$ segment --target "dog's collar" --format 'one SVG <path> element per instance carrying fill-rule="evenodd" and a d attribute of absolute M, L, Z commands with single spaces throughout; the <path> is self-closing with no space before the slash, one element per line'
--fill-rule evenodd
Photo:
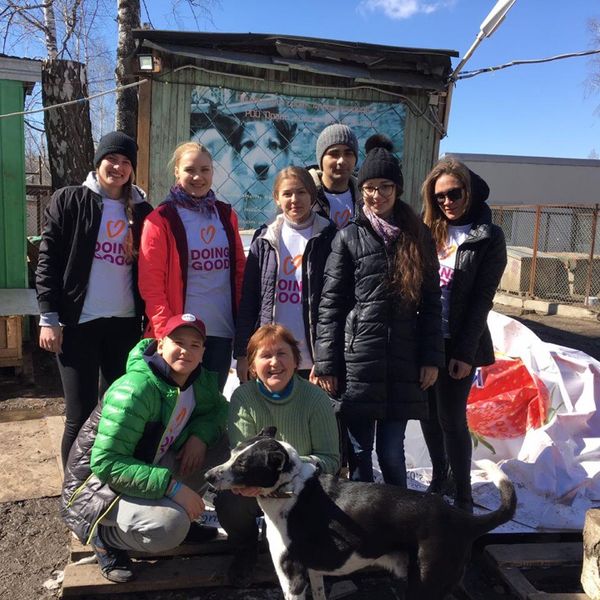
<path fill-rule="evenodd" d="M 293 491 L 289 489 L 284 489 L 292 482 L 285 482 L 274 490 L 268 494 L 261 496 L 267 498 L 280 498 L 280 499 L 293 497 L 295 495 Z"/>

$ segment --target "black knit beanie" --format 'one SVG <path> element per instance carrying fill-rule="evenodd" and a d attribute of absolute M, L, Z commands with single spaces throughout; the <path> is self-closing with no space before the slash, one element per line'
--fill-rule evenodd
<path fill-rule="evenodd" d="M 135 173 L 137 162 L 137 145 L 134 139 L 122 132 L 118 131 L 114 131 L 103 136 L 99 142 L 94 157 L 94 167 L 97 167 L 106 155 L 116 153 L 126 156 L 130 161 Z"/>
<path fill-rule="evenodd" d="M 393 153 L 393 143 L 387 136 L 380 134 L 376 134 L 369 138 L 365 144 L 368 153 L 359 170 L 357 181 L 359 188 L 366 180 L 380 178 L 389 180 L 396 184 L 399 190 L 403 190 L 403 177 L 398 159 Z"/>

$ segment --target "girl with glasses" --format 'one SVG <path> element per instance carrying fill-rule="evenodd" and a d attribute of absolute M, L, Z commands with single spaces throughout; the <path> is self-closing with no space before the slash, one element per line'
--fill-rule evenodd
<path fill-rule="evenodd" d="M 473 511 L 470 477 L 470 470 L 472 449 L 466 414 L 467 401 L 475 368 L 494 363 L 494 354 L 491 337 L 486 323 L 496 290 L 507 262 L 505 241 L 502 229 L 492 223 L 491 212 L 485 202 L 489 195 L 489 187 L 482 179 L 453 157 L 445 157 L 436 164 L 422 185 L 424 220 L 431 231 L 436 245 L 440 267 L 440 283 L 442 294 L 442 319 L 446 356 L 446 368 L 442 370 L 436 384 L 430 390 L 431 416 L 421 424 L 433 467 L 431 484 L 428 491 L 438 494 L 445 490 L 449 467 L 455 482 L 455 505 L 469 512 Z"/>
<path fill-rule="evenodd" d="M 406 487 L 404 440 L 407 419 L 424 419 L 428 413 L 427 389 L 433 385 L 444 362 L 441 329 L 441 309 L 437 262 L 431 237 L 410 206 L 400 199 L 403 189 L 403 177 L 390 140 L 384 136 L 375 136 L 366 142 L 367 155 L 358 175 L 358 184 L 362 191 L 363 204 L 350 224 L 336 234 L 325 269 L 325 279 L 319 310 L 314 374 L 319 385 L 340 401 L 340 412 L 348 432 L 350 477 L 356 481 L 373 481 L 372 452 L 376 434 L 377 456 L 385 482 Z"/>

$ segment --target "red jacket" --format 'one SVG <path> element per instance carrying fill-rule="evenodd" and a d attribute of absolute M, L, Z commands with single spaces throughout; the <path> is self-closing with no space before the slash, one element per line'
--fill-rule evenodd
<path fill-rule="evenodd" d="M 160 205 L 147 217 L 143 228 L 139 258 L 139 288 L 145 303 L 145 308 L 149 321 L 145 336 L 150 337 L 161 338 L 166 322 L 172 315 L 181 314 L 184 310 L 187 283 L 188 251 L 186 231 L 173 202 L 165 202 Z M 245 263 L 243 245 L 239 234 L 237 215 L 229 204 L 217 200 L 215 206 L 226 233 L 229 244 L 231 293 L 233 318 L 235 324 L 240 299 Z"/>

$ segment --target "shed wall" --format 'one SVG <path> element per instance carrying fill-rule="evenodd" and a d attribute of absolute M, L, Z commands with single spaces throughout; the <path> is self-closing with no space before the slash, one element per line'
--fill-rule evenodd
<path fill-rule="evenodd" d="M 334 81 L 330 81 L 330 85 L 309 87 L 305 82 L 287 83 L 280 80 L 289 73 L 271 72 L 268 79 L 255 76 L 250 68 L 246 77 L 204 71 L 197 68 L 186 67 L 168 73 L 152 81 L 150 90 L 142 92 L 150 107 L 149 111 L 140 114 L 140 129 L 147 132 L 147 140 L 139 139 L 140 147 L 140 169 L 144 169 L 147 160 L 148 172 L 140 171 L 138 180 L 147 184 L 150 200 L 155 206 L 164 199 L 173 180 L 173 169 L 167 164 L 176 145 L 190 138 L 190 102 L 192 91 L 198 85 L 226 88 L 251 92 L 284 94 L 289 96 L 308 97 L 313 96 L 370 102 L 401 102 L 399 96 L 368 88 L 348 89 L 333 87 Z M 405 94 L 416 106 L 407 108 L 404 136 L 403 169 L 405 180 L 405 190 L 404 199 L 420 211 L 419 188 L 432 164 L 435 140 L 435 130 L 427 120 L 412 111 L 425 111 L 428 101 L 426 92 L 418 91 Z M 144 120 L 150 118 L 149 126 Z"/>
<path fill-rule="evenodd" d="M 0 288 L 27 288 L 26 249 L 26 220 L 24 146 L 24 122 L 22 116 L 0 119 Z M 0 114 L 22 111 L 24 104 L 24 84 L 20 81 L 0 79 Z"/>

